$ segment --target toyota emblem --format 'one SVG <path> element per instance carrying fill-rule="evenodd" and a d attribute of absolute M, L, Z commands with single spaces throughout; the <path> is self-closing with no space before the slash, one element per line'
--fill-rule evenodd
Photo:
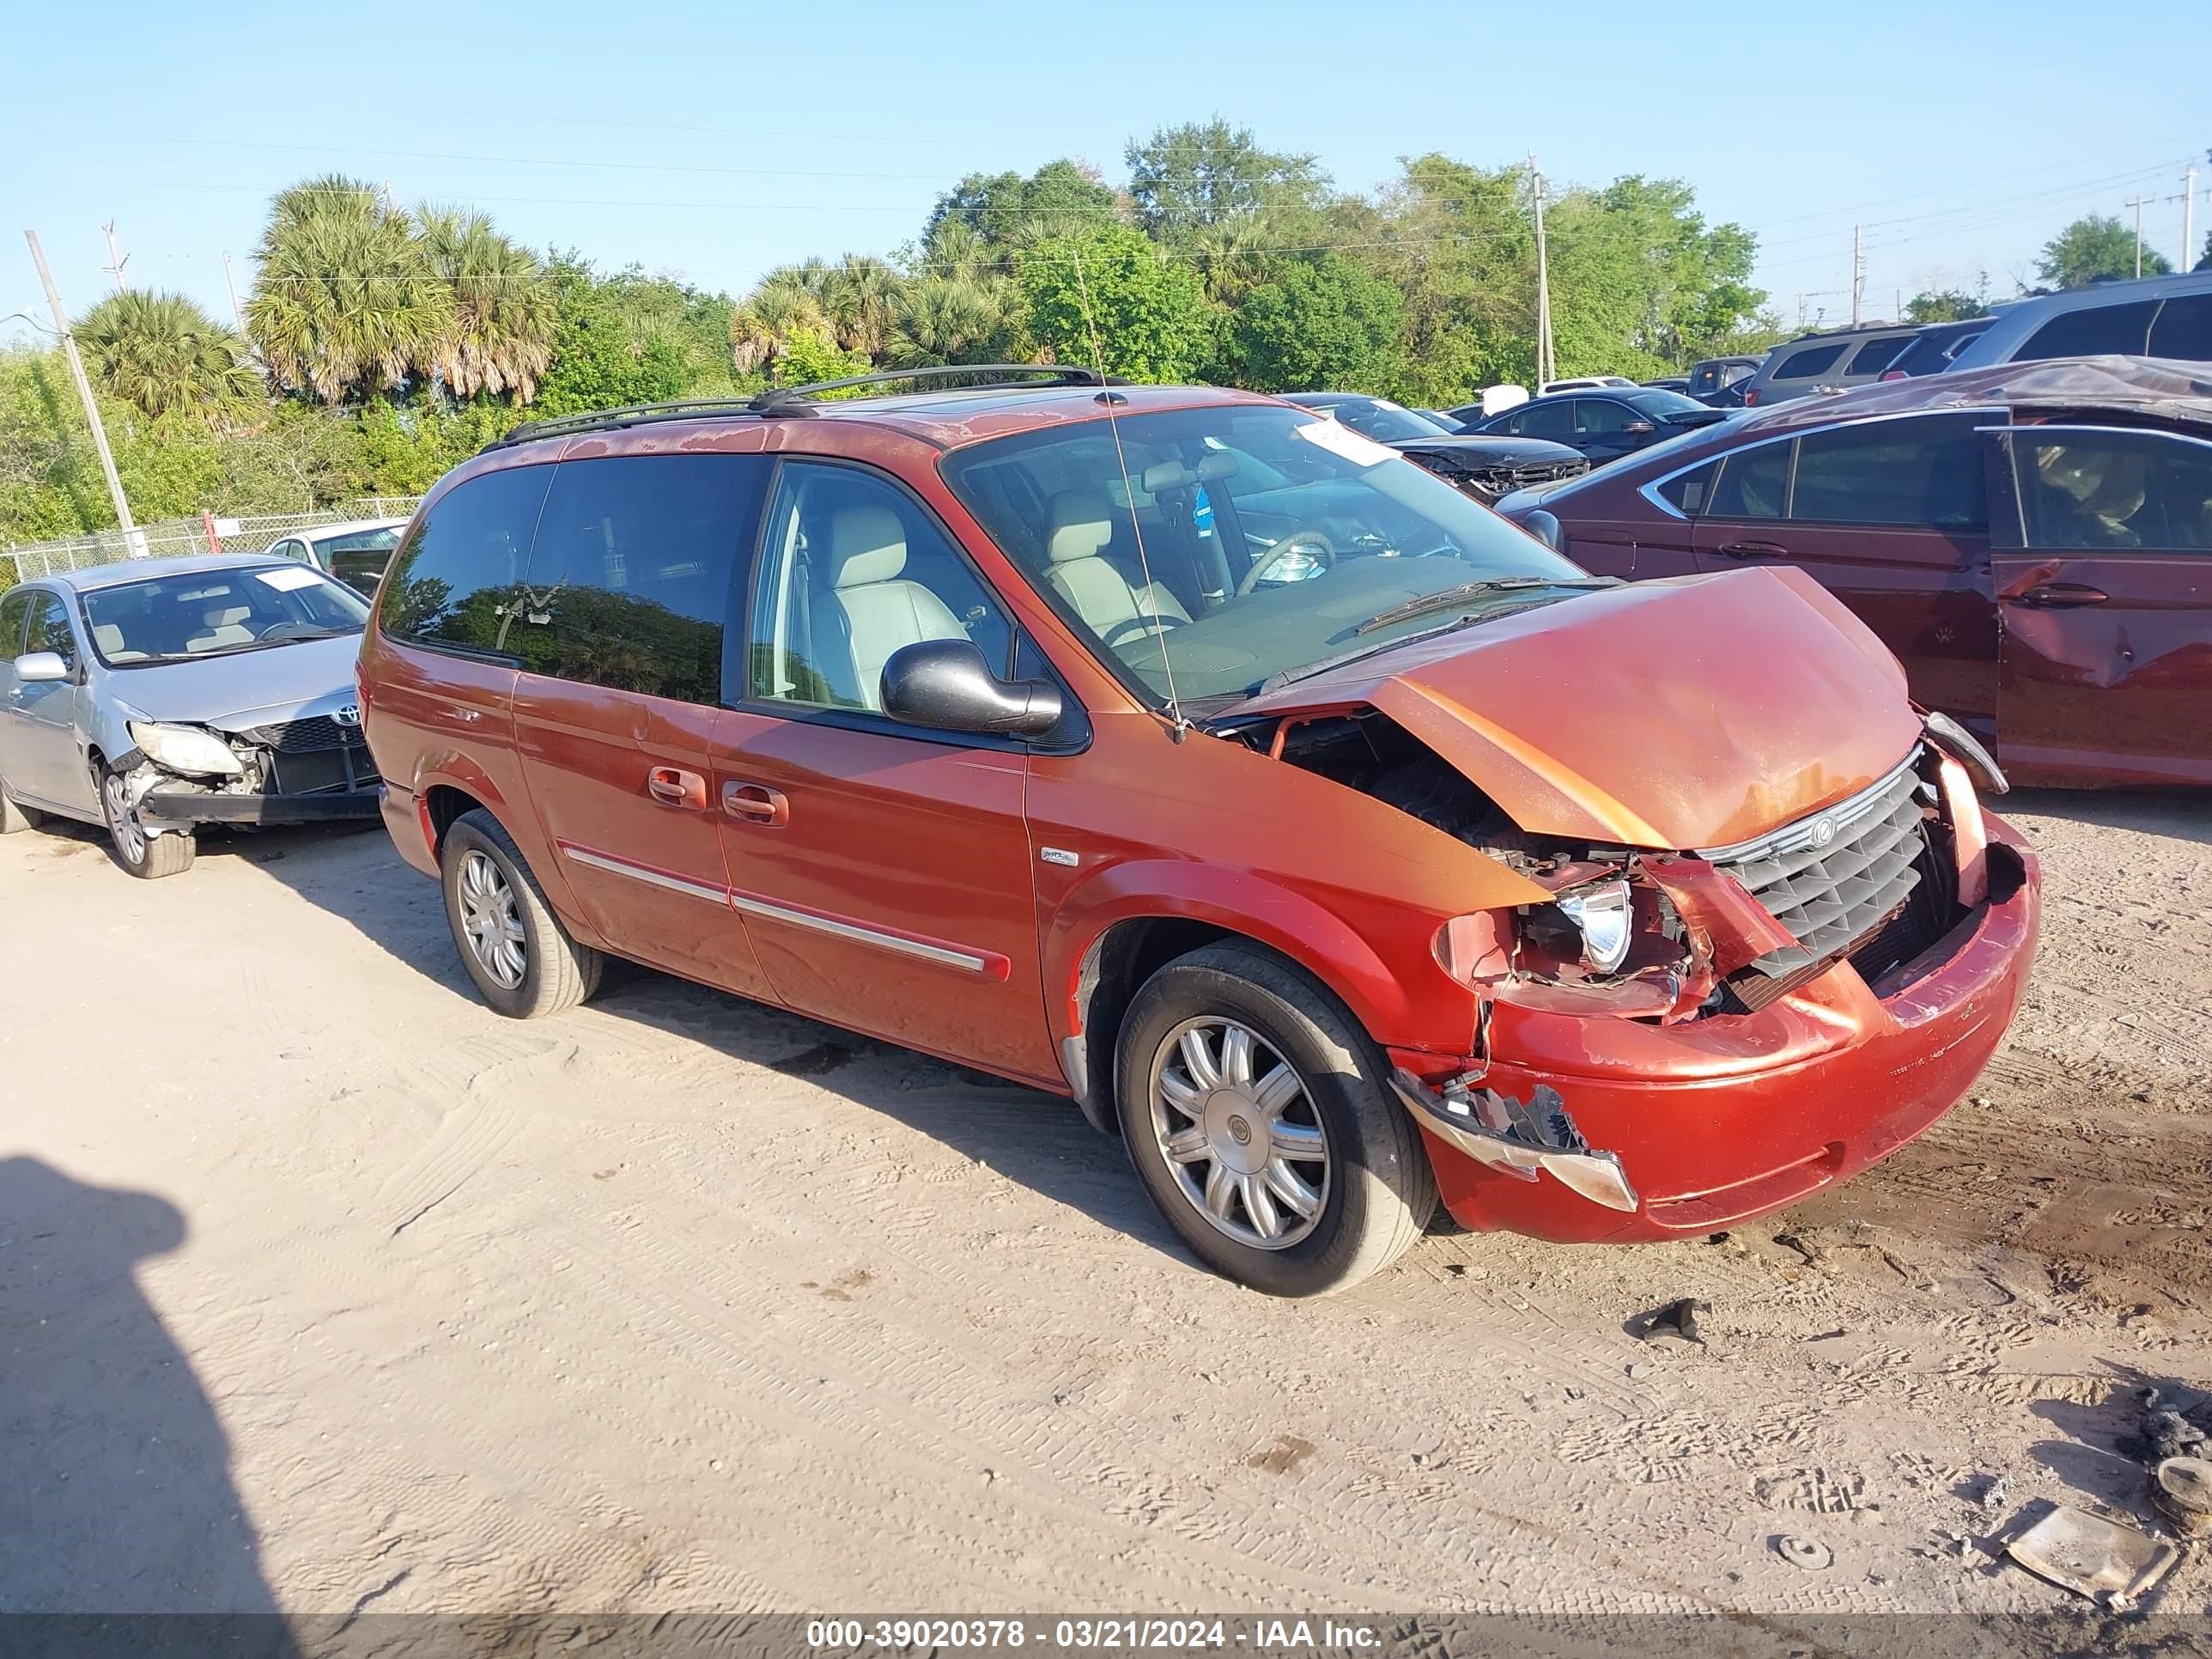
<path fill-rule="evenodd" d="M 331 717 L 337 726 L 351 728 L 359 727 L 362 723 L 362 711 L 358 703 L 348 703 L 335 710 Z"/>

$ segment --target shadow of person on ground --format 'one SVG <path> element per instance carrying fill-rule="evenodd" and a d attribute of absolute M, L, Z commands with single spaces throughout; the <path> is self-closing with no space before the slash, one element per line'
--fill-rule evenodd
<path fill-rule="evenodd" d="M 183 1215 L 161 1196 L 87 1185 L 33 1157 L 0 1158 L 0 1614 L 225 1614 L 228 1650 L 275 1656 L 292 1648 L 260 1568 L 258 1540 L 231 1480 L 229 1443 L 191 1364 L 137 1283 L 137 1264 L 177 1248 L 187 1234 Z M 75 1624 L 90 1650 L 105 1652 L 119 1638 L 154 1651 L 163 1643 L 157 1623 L 127 1620 L 128 1630 Z M 9 1619 L 9 1642 L 34 1634 L 34 1627 L 64 1621 Z"/>

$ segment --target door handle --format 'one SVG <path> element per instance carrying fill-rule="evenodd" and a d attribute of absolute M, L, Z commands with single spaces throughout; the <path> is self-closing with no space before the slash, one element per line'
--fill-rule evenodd
<path fill-rule="evenodd" d="M 2052 582 L 2036 585 L 2012 599 L 2012 602 L 2030 608 L 2072 608 L 2107 603 L 2110 596 L 2102 590 L 2086 584 L 2069 582 Z"/>
<path fill-rule="evenodd" d="M 781 827 L 789 822 L 788 799 L 781 792 L 763 785 L 736 781 L 725 781 L 720 793 L 725 813 L 770 827 Z"/>
<path fill-rule="evenodd" d="M 674 766 L 655 766 L 649 771 L 647 784 L 648 793 L 665 805 L 704 810 L 707 804 L 706 780 L 701 775 Z"/>
<path fill-rule="evenodd" d="M 1761 541 L 1741 541 L 1723 544 L 1717 550 L 1723 556 L 1735 559 L 1788 557 L 1788 550 L 1779 544 Z"/>

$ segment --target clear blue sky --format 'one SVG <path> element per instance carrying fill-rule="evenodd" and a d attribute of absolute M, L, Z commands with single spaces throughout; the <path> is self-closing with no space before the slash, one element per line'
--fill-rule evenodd
<path fill-rule="evenodd" d="M 1341 186 L 1370 188 L 1392 176 L 1397 158 L 1434 149 L 1488 166 L 1534 152 L 1555 180 L 1597 184 L 1629 171 L 1687 179 L 1711 219 L 1734 219 L 1760 234 L 1760 280 L 1783 313 L 1847 313 L 1852 223 L 1867 223 L 1869 312 L 1887 315 L 1898 291 L 1990 277 L 2002 296 L 2067 219 L 2147 195 L 2146 240 L 2176 256 L 2182 165 L 2212 144 L 2212 6 L 2197 0 L 1806 7 L 1782 3 L 1357 5 L 931 4 L 126 4 L 15 9 L 0 30 L 8 97 L 0 110 L 0 313 L 45 313 L 21 229 L 37 228 L 74 310 L 111 290 L 101 222 L 114 220 L 134 285 L 182 289 L 222 313 L 226 249 L 244 293 L 268 196 L 291 180 L 334 169 L 391 183 L 398 197 L 480 204 L 512 235 L 740 293 L 765 267 L 811 253 L 889 251 L 915 234 L 938 191 L 969 170 L 1029 169 L 1060 154 L 1091 161 L 1118 182 L 1124 142 L 1163 123 L 1224 114 L 1273 148 L 1314 152 Z M 2212 225 L 2212 167 L 2198 173 L 2197 236 Z"/>

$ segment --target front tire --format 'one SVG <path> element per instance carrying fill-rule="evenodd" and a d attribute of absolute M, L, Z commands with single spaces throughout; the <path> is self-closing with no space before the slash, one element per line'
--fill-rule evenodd
<path fill-rule="evenodd" d="M 440 843 L 441 878 L 448 920 L 463 965 L 485 1001 L 501 1014 L 520 1020 L 546 1017 L 580 1005 L 597 991 L 605 968 L 603 953 L 574 940 L 554 915 L 537 879 L 512 838 L 492 815 L 480 808 L 462 814 L 447 830 Z"/>
<path fill-rule="evenodd" d="M 181 873 L 191 867 L 196 856 L 196 838 L 191 831 L 170 830 L 155 835 L 145 830 L 130 801 L 127 784 L 121 775 L 103 769 L 98 777 L 100 796 L 112 859 L 127 873 L 142 879 L 160 879 Z"/>
<path fill-rule="evenodd" d="M 1215 1270 L 1265 1294 L 1302 1297 L 1341 1290 L 1379 1271 L 1418 1238 L 1437 1205 L 1433 1175 L 1414 1124 L 1387 1091 L 1383 1058 L 1340 1002 L 1302 970 L 1255 947 L 1224 944 L 1194 951 L 1158 969 L 1133 998 L 1117 1042 L 1116 1094 L 1124 1139 L 1146 1188 L 1185 1245 Z"/>

